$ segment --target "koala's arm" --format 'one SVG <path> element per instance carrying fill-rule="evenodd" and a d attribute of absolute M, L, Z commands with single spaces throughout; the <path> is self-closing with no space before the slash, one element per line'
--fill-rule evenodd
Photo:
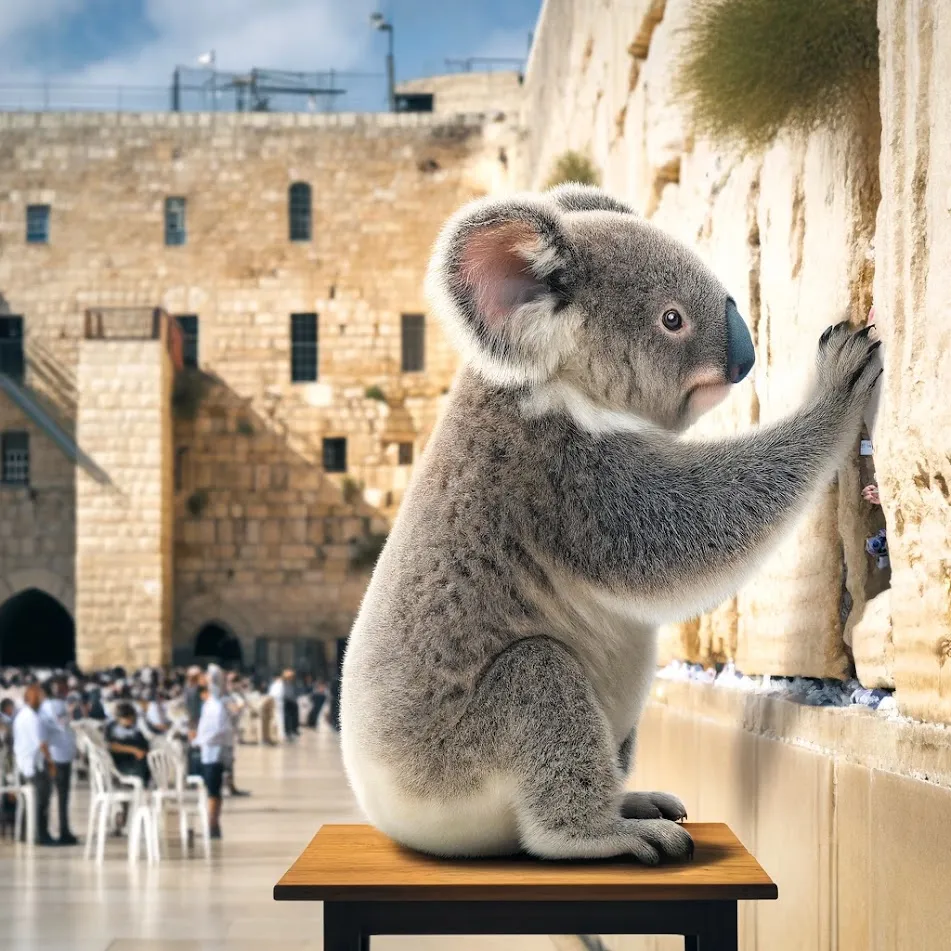
<path fill-rule="evenodd" d="M 839 338 L 830 343 L 847 354 L 832 354 L 833 367 L 820 365 L 820 382 L 802 410 L 781 422 L 723 442 L 689 443 L 661 433 L 618 433 L 589 439 L 549 460 L 549 472 L 562 498 L 569 500 L 540 530 L 539 541 L 577 576 L 622 596 L 630 611 L 647 622 L 662 623 L 694 615 L 712 607 L 733 593 L 814 495 L 830 480 L 851 442 L 858 436 L 861 414 L 879 370 L 870 360 L 875 344 L 836 328 Z"/>

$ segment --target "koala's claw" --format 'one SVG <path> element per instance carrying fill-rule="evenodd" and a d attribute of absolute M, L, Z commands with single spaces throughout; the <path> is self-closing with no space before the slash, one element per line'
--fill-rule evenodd
<path fill-rule="evenodd" d="M 826 329 L 820 337 L 818 356 L 819 384 L 827 393 L 838 394 L 838 398 L 847 400 L 867 398 L 878 375 L 880 368 L 875 355 L 881 346 L 882 341 L 871 337 L 872 325 L 853 333 L 847 322 L 841 322 Z"/>
<path fill-rule="evenodd" d="M 641 819 L 665 819 L 673 821 L 679 821 L 686 818 L 686 810 L 682 802 L 674 795 L 662 792 L 631 792 L 624 795 L 621 806 L 621 813 L 624 818 Z"/>
<path fill-rule="evenodd" d="M 632 851 L 636 858 L 645 864 L 656 865 L 662 858 L 677 859 L 688 859 L 693 857 L 695 847 L 691 836 L 682 825 L 666 819 L 633 820 L 635 836 Z"/>

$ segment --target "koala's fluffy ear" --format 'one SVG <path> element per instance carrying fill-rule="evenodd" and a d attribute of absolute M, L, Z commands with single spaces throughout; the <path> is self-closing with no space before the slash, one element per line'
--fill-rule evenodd
<path fill-rule="evenodd" d="M 545 193 L 547 197 L 555 202 L 563 212 L 598 211 L 608 211 L 626 214 L 635 214 L 634 210 L 629 206 L 609 195 L 596 187 L 574 183 L 568 183 L 551 189 Z"/>
<path fill-rule="evenodd" d="M 437 242 L 427 276 L 425 287 L 447 330 L 463 357 L 488 380 L 507 387 L 538 383 L 548 379 L 572 347 L 580 316 L 570 303 L 576 257 L 561 225 L 561 212 L 556 204 L 537 196 L 520 196 L 508 199 L 485 199 L 468 204 L 447 223 Z"/>

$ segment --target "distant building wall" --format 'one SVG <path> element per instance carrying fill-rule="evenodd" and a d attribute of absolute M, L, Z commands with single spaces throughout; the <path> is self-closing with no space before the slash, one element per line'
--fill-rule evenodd
<path fill-rule="evenodd" d="M 169 418 L 162 477 L 174 485 L 174 558 L 164 570 L 171 574 L 174 645 L 185 648 L 208 621 L 224 622 L 249 648 L 256 637 L 323 638 L 346 635 L 365 586 L 375 535 L 386 531 L 454 373 L 455 357 L 426 304 L 421 285 L 431 246 L 441 224 L 460 204 L 499 185 L 508 173 L 480 119 L 438 115 L 150 114 L 0 114 L 0 312 L 25 318 L 26 387 L 73 430 L 83 379 L 76 381 L 83 312 L 90 307 L 155 307 L 198 318 L 198 366 Z M 38 435 L 33 448 L 38 474 L 55 469 L 57 499 L 37 481 L 40 502 L 30 502 L 27 489 L 1 490 L 17 503 L 0 511 L 0 577 L 35 563 L 56 564 L 72 582 L 73 466 Z M 316 379 L 292 381 L 291 314 L 317 315 Z M 311 186 L 310 240 L 289 239 L 289 187 L 297 181 Z M 424 316 L 423 364 L 403 372 L 401 316 Z M 25 243 L 25 213 L 27 204 L 50 205 L 49 244 Z M 166 198 L 185 198 L 185 244 L 165 245 Z M 346 439 L 346 472 L 324 472 L 324 439 Z M 38 506 L 55 507 L 56 541 L 34 513 Z M 136 422 L 118 415 L 114 439 L 122 441 Z M 109 647 L 83 656 L 104 662 L 118 655 Z M 14 411 L 0 394 L 0 423 Z M 80 537 L 85 566 L 93 552 Z M 115 619 L 94 622 L 105 632 Z"/>

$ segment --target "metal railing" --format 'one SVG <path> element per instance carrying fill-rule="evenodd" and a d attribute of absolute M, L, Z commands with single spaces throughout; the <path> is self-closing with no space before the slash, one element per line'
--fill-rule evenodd
<path fill-rule="evenodd" d="M 381 112 L 387 108 L 385 84 L 382 75 L 330 71 L 306 74 L 253 70 L 245 74 L 200 71 L 179 69 L 168 86 L 146 85 L 109 85 L 54 81 L 42 82 L 0 82 L 0 112 L 62 112 L 81 111 L 104 112 L 346 112 Z"/>
<path fill-rule="evenodd" d="M 107 307 L 86 309 L 83 333 L 86 340 L 163 340 L 177 370 L 183 368 L 183 334 L 177 321 L 171 317 L 161 307 Z"/>

